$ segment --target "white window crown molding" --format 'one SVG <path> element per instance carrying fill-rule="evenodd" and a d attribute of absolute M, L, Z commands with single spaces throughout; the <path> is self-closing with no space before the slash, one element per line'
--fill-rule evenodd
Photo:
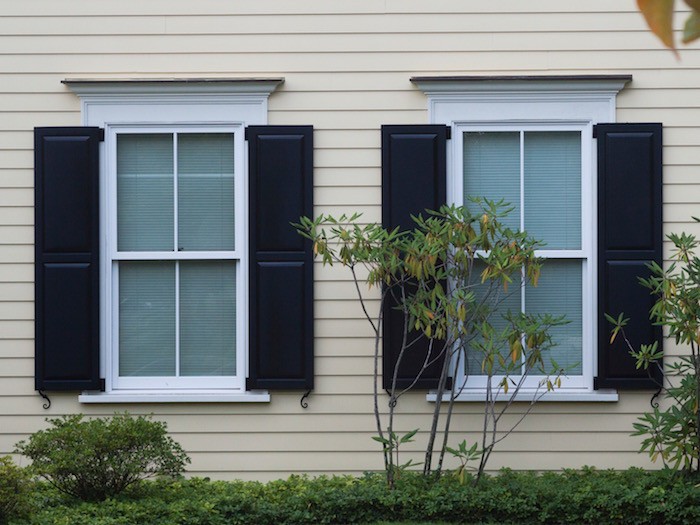
<path fill-rule="evenodd" d="M 80 97 L 95 95 L 111 96 L 120 95 L 135 95 L 156 94 L 160 96 L 171 94 L 260 94 L 269 96 L 280 85 L 285 81 L 284 77 L 274 77 L 272 78 L 155 78 L 113 79 L 67 78 L 62 81 L 71 91 Z"/>
<path fill-rule="evenodd" d="M 631 75 L 576 75 L 572 76 L 447 76 L 425 77 L 412 77 L 411 81 L 428 96 L 443 93 L 457 93 L 506 92 L 510 93 L 515 92 L 618 92 L 633 79 Z"/>

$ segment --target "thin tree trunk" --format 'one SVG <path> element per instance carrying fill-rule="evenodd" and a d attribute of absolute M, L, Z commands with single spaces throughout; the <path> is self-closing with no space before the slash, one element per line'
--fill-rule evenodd
<path fill-rule="evenodd" d="M 453 384 L 447 411 L 442 445 L 440 451 L 437 471 L 438 477 L 441 474 L 448 441 L 451 421 L 456 396 L 455 391 L 455 385 Z M 462 352 L 458 350 L 455 366 L 455 370 L 459 370 L 460 363 Z"/>
<path fill-rule="evenodd" d="M 447 377 L 449 370 L 449 353 L 446 349 L 443 349 L 446 353 L 441 372 L 438 384 L 438 388 L 436 394 L 437 398 L 436 399 L 428 442 L 426 448 L 424 468 L 423 470 L 425 475 L 431 474 L 432 457 L 437 431 L 443 394 L 444 394 Z M 432 349 L 432 339 L 430 347 Z"/>

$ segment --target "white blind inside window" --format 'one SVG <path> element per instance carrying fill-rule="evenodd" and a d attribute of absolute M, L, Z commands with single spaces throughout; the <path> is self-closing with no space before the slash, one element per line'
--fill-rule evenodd
<path fill-rule="evenodd" d="M 529 234 L 546 243 L 545 249 L 581 249 L 581 140 L 580 132 L 565 132 L 525 132 L 524 137 L 524 228 Z"/>
<path fill-rule="evenodd" d="M 117 192 L 118 250 L 123 251 L 172 251 L 174 242 L 174 194 L 173 143 L 172 134 L 120 134 L 117 138 Z"/>
<path fill-rule="evenodd" d="M 119 376 L 172 376 L 176 374 L 175 357 L 175 262 L 119 262 Z"/>
<path fill-rule="evenodd" d="M 476 197 L 481 197 L 497 201 L 502 199 L 508 204 L 514 208 L 503 221 L 505 225 L 515 230 L 520 230 L 520 137 L 519 132 L 466 132 L 463 137 L 464 204 L 473 212 L 479 212 L 478 208 L 469 200 L 469 196 Z"/>
<path fill-rule="evenodd" d="M 178 141 L 178 242 L 180 250 L 234 250 L 234 141 L 233 134 L 208 134 L 178 134 Z"/>
<path fill-rule="evenodd" d="M 515 230 L 523 228 L 535 238 L 546 242 L 545 248 L 551 250 L 577 250 L 582 248 L 581 203 L 581 135 L 579 131 L 514 131 L 510 132 L 465 132 L 463 136 L 463 167 L 465 204 L 473 209 L 474 205 L 468 202 L 467 195 L 486 197 L 492 200 L 504 199 L 516 207 L 504 223 Z M 558 259 L 551 255 L 544 265 L 537 287 L 528 286 L 524 291 L 514 283 L 510 295 L 500 302 L 499 310 L 516 312 L 522 309 L 524 292 L 525 311 L 534 314 L 565 315 L 569 323 L 551 330 L 551 334 L 556 345 L 549 354 L 568 375 L 581 375 L 583 317 L 582 302 L 582 259 Z M 475 354 L 469 357 L 466 364 L 468 374 L 481 375 L 481 356 Z M 499 312 L 490 319 L 496 330 L 501 330 L 504 325 Z M 486 286 L 479 286 L 475 291 L 479 297 L 484 292 Z M 551 371 L 549 360 L 545 359 L 545 371 Z M 507 349 L 502 348 L 502 355 L 507 356 Z M 483 267 L 477 266 L 476 271 L 480 272 Z M 521 184 L 525 192 L 521 196 Z"/>
<path fill-rule="evenodd" d="M 475 294 L 476 304 L 483 303 L 487 311 L 496 309 L 488 319 L 495 332 L 497 339 L 508 326 L 508 322 L 503 317 L 509 312 L 516 315 L 521 311 L 521 279 L 515 274 L 512 282 L 506 291 L 502 286 L 497 285 L 481 284 L 477 284 L 471 289 Z M 465 364 L 465 375 L 484 375 L 483 364 L 485 353 L 476 346 L 484 341 L 481 336 L 477 336 L 467 351 L 467 358 Z M 486 266 L 482 263 L 475 261 L 472 282 L 481 283 L 481 274 Z M 505 342 L 497 351 L 505 360 L 509 359 L 510 352 Z M 494 374 L 503 373 L 503 369 L 497 360 L 494 363 Z"/>
<path fill-rule="evenodd" d="M 549 259 L 544 263 L 537 287 L 527 286 L 525 293 L 526 312 L 534 314 L 539 314 L 549 313 L 553 315 L 565 315 L 569 324 L 553 328 L 550 332 L 555 345 L 549 353 L 559 366 L 565 369 L 565 374 L 572 375 L 582 374 L 581 355 L 583 326 L 582 325 L 582 262 L 578 260 Z M 550 362 L 545 359 L 545 363 L 549 369 Z"/>
<path fill-rule="evenodd" d="M 235 263 L 230 261 L 204 261 L 188 262 L 182 261 L 180 265 L 180 336 L 181 376 L 227 376 L 236 374 L 236 293 Z"/>

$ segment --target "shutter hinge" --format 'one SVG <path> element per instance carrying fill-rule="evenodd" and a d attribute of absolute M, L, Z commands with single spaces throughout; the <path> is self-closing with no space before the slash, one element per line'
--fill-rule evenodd
<path fill-rule="evenodd" d="M 446 139 L 449 140 L 452 138 L 451 128 L 450 126 L 446 126 Z"/>
<path fill-rule="evenodd" d="M 249 140 L 249 129 L 247 126 L 244 130 L 244 140 L 247 141 Z"/>
<path fill-rule="evenodd" d="M 100 378 L 99 383 L 100 391 L 105 393 L 106 387 L 105 379 L 101 378 Z"/>
<path fill-rule="evenodd" d="M 51 401 L 47 394 L 42 390 L 38 390 L 39 395 L 45 400 L 45 404 L 44 402 L 42 406 L 45 411 L 51 407 Z"/>
<path fill-rule="evenodd" d="M 252 390 L 251 385 L 251 379 L 248 377 L 246 377 L 246 383 L 245 381 L 246 387 L 246 391 L 248 391 Z"/>
<path fill-rule="evenodd" d="M 597 376 L 593 378 L 593 389 L 596 390 L 600 390 L 599 379 Z"/>
<path fill-rule="evenodd" d="M 104 142 L 105 138 L 105 129 L 103 128 L 99 128 L 98 139 L 100 142 Z"/>
<path fill-rule="evenodd" d="M 595 139 L 599 138 L 597 136 L 598 134 L 597 125 L 593 125 L 592 132 L 592 137 Z"/>

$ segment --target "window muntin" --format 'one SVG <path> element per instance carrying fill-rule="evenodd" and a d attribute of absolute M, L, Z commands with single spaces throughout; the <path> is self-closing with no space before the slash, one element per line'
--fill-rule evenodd
<path fill-rule="evenodd" d="M 114 127 L 109 135 L 113 161 L 110 166 L 111 237 L 110 248 L 112 291 L 112 387 L 116 389 L 244 389 L 245 364 L 244 295 L 244 199 L 245 187 L 241 169 L 242 133 L 239 127 L 186 126 L 178 129 Z"/>
<path fill-rule="evenodd" d="M 514 209 L 504 223 L 513 229 L 524 229 L 547 244 L 537 254 L 548 259 L 544 266 L 538 287 L 522 286 L 509 296 L 500 298 L 505 309 L 566 315 L 570 323 L 552 330 L 552 335 L 557 345 L 550 355 L 567 371 L 562 383 L 564 388 L 589 388 L 592 376 L 592 340 L 590 334 L 593 270 L 589 224 L 591 187 L 590 146 L 584 135 L 587 125 L 546 124 L 532 123 L 503 124 L 486 123 L 456 125 L 455 159 L 451 192 L 456 203 L 473 207 L 467 197 L 471 195 L 509 202 Z M 477 358 L 470 357 L 457 373 L 457 385 L 465 384 L 467 389 L 484 389 L 486 381 Z M 526 382 L 525 388 L 536 388 L 541 377 L 533 374 Z M 495 323 L 497 330 L 502 323 L 496 319 Z"/>

